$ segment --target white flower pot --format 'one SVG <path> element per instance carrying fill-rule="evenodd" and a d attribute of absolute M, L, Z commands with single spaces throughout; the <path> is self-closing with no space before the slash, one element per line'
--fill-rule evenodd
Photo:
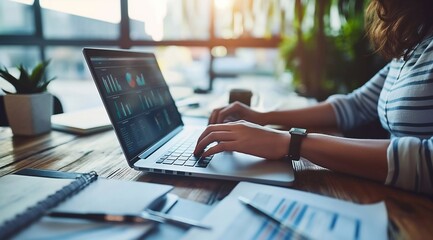
<path fill-rule="evenodd" d="M 23 135 L 30 136 L 45 133 L 51 130 L 51 117 L 53 110 L 53 96 L 47 92 L 34 94 L 8 94 L 4 96 L 4 98 L 6 113 L 10 126 L 14 135 Z"/>

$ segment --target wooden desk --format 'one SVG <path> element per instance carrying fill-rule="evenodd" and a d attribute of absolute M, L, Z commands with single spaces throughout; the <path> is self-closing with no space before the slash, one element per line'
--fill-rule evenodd
<path fill-rule="evenodd" d="M 0 128 L 0 176 L 12 173 L 24 168 L 33 168 L 80 172 L 97 171 L 100 176 L 109 178 L 151 182 L 174 185 L 174 193 L 184 198 L 208 204 L 214 204 L 226 196 L 235 186 L 237 182 L 182 177 L 147 174 L 136 171 L 128 167 L 113 131 L 82 137 L 70 134 L 53 131 L 47 134 L 36 137 L 13 137 L 9 128 Z M 425 239 L 433 236 L 433 203 L 430 198 L 388 187 L 366 180 L 332 172 L 314 165 L 306 161 L 295 162 L 296 178 L 295 189 L 306 191 L 359 203 L 372 203 L 385 200 L 390 220 L 395 223 L 399 230 L 392 228 L 392 237 L 399 239 Z"/>

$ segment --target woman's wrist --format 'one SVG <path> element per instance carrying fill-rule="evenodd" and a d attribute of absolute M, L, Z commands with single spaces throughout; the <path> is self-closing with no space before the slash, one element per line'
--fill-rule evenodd
<path fill-rule="evenodd" d="M 288 131 L 284 131 L 284 137 L 282 143 L 283 141 L 283 148 L 282 146 L 283 153 L 282 157 L 287 157 L 285 156 L 289 155 L 289 151 L 290 141 L 291 137 L 289 132 Z"/>
<path fill-rule="evenodd" d="M 278 155 L 281 157 L 279 158 L 284 158 L 288 155 L 289 151 L 290 140 L 291 138 L 290 133 L 287 131 L 281 131 L 281 138 L 279 142 L 278 149 L 277 147 Z"/>

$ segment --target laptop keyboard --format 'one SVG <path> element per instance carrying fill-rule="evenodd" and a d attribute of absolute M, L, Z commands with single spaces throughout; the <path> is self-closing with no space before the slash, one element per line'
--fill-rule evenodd
<path fill-rule="evenodd" d="M 203 158 L 199 157 L 195 157 L 193 153 L 198 136 L 196 137 L 190 136 L 181 141 L 172 147 L 162 156 L 155 162 L 161 164 L 174 165 L 192 167 L 197 167 L 206 168 L 210 162 L 213 157 L 213 155 Z"/>

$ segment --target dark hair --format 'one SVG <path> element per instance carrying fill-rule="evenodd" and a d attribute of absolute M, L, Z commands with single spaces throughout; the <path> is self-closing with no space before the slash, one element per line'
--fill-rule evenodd
<path fill-rule="evenodd" d="M 373 45 L 378 53 L 389 59 L 403 57 L 407 59 L 409 53 L 429 34 L 433 32 L 433 0 L 372 0 L 368 6 L 366 13 L 367 33 Z"/>

